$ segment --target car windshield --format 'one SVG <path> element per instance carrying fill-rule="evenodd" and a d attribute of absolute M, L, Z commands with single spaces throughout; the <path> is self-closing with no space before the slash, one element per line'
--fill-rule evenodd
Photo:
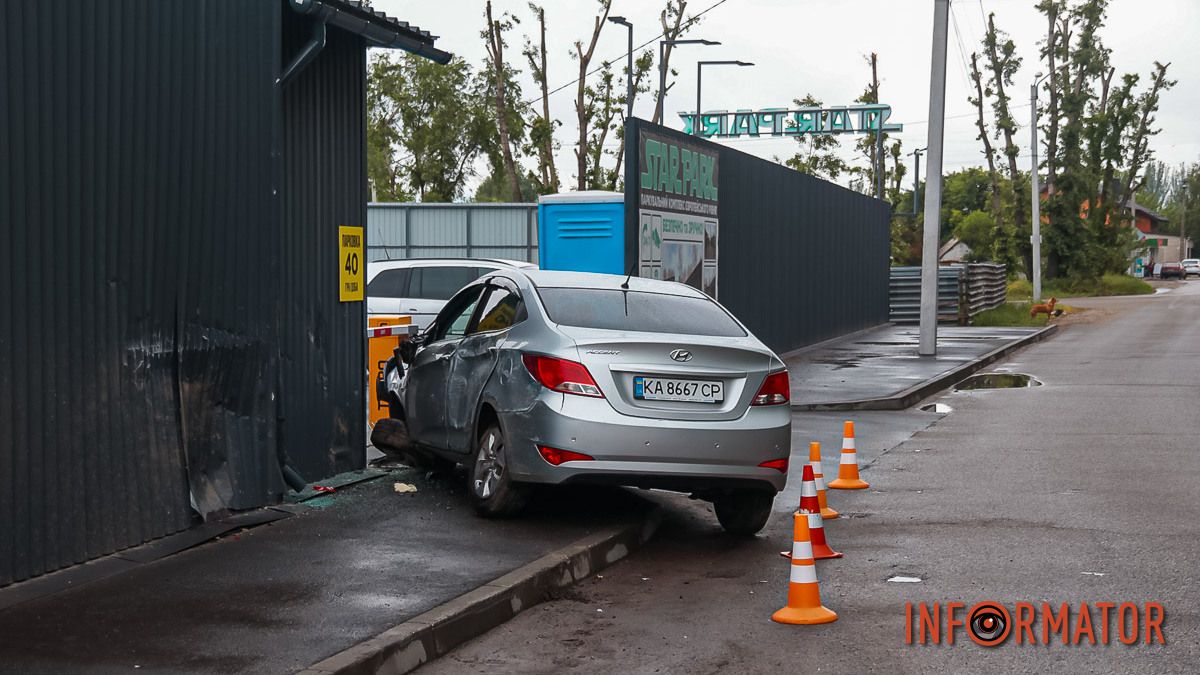
<path fill-rule="evenodd" d="M 743 337 L 747 334 L 736 321 L 717 304 L 706 298 L 671 295 L 644 292 L 601 289 L 573 288 L 540 288 L 539 293 L 551 321 L 568 326 L 597 329 L 727 337 Z"/>

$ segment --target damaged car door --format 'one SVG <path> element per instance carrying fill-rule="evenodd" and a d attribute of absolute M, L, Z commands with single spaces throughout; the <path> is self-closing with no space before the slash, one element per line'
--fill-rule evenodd
<path fill-rule="evenodd" d="M 484 387 L 491 376 L 497 362 L 498 351 L 510 328 L 525 318 L 525 310 L 517 287 L 509 280 L 500 277 L 491 279 L 478 304 L 480 309 L 451 360 L 450 374 L 446 391 L 446 421 L 447 447 L 454 451 L 467 452 L 474 448 L 473 428 Z"/>
<path fill-rule="evenodd" d="M 482 283 L 464 288 L 448 302 L 426 333 L 422 342 L 422 348 L 417 351 L 409 368 L 405 390 L 405 412 L 410 438 L 417 443 L 436 448 L 446 449 L 446 395 L 452 360 L 466 334 L 483 288 Z"/>

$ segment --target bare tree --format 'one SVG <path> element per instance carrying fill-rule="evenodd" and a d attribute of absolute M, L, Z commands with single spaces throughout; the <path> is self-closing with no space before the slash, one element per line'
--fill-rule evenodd
<path fill-rule="evenodd" d="M 510 107 L 506 89 L 507 77 L 504 55 L 505 42 L 502 34 L 513 27 L 513 19 L 508 15 L 502 15 L 500 20 L 493 20 L 491 0 L 487 0 L 485 12 L 487 23 L 487 30 L 483 32 L 494 80 L 494 102 L 496 113 L 503 167 L 510 192 L 510 199 L 514 202 L 522 201 L 520 186 L 510 140 L 511 136 L 509 127 Z"/>
<path fill-rule="evenodd" d="M 1137 103 L 1141 118 L 1125 142 L 1129 153 L 1126 163 L 1125 179 L 1122 188 L 1120 205 L 1124 205 L 1140 185 L 1138 178 L 1146 164 L 1152 159 L 1153 154 L 1149 147 L 1150 138 L 1159 132 L 1153 126 L 1162 92 L 1173 87 L 1177 82 L 1166 78 L 1167 71 L 1170 64 L 1163 64 L 1156 61 L 1154 65 L 1155 71 L 1152 77 L 1151 89 L 1140 97 Z"/>
<path fill-rule="evenodd" d="M 975 86 L 976 95 L 967 99 L 976 107 L 977 113 L 976 125 L 979 132 L 978 139 L 982 141 L 988 169 L 989 181 L 989 189 L 991 197 L 991 208 L 994 225 L 1000 227 L 1002 220 L 1002 212 L 999 175 L 996 168 L 995 151 L 991 143 L 984 112 L 985 94 L 982 82 L 982 76 L 978 66 L 978 53 L 971 53 L 971 79 Z"/>
<path fill-rule="evenodd" d="M 1020 174 L 1017 162 L 1019 150 L 1014 138 L 1017 126 L 1011 112 L 1010 99 L 1005 90 L 1005 86 L 1011 86 L 1013 77 L 1020 67 L 1021 58 L 1016 55 L 1015 44 L 1006 34 L 996 29 L 994 21 L 994 13 L 990 13 L 984 44 L 987 50 L 991 71 L 990 87 L 995 96 L 993 105 L 996 117 L 997 130 L 1004 136 L 1004 153 L 1007 159 L 1012 197 L 1013 221 L 1015 227 L 1020 228 L 1025 222 L 1024 204 L 1026 200 L 1022 197 Z M 1018 246 L 1023 250 L 1029 248 L 1028 244 L 1022 245 L 1018 240 Z"/>
<path fill-rule="evenodd" d="M 539 30 L 539 40 L 536 46 L 527 37 L 523 53 L 529 64 L 534 81 L 539 85 L 541 94 L 541 114 L 533 119 L 530 131 L 530 141 L 538 160 L 539 191 L 546 194 L 557 192 L 560 184 L 554 158 L 554 131 L 557 121 L 550 117 L 548 97 L 546 31 L 545 10 L 531 1 L 528 6 L 538 20 Z"/>
<path fill-rule="evenodd" d="M 676 40 L 696 22 L 698 18 L 694 17 L 685 20 L 684 14 L 689 0 L 668 0 L 666 6 L 660 14 L 660 22 L 663 32 L 663 40 L 667 41 Z M 670 59 L 674 46 L 668 43 L 663 49 L 661 62 L 659 65 L 660 73 L 666 74 L 661 78 L 665 83 L 663 90 L 658 91 L 656 95 L 656 104 L 652 120 L 656 124 L 662 124 L 664 100 L 667 93 L 673 85 L 669 80 L 672 73 L 669 68 Z"/>
<path fill-rule="evenodd" d="M 608 17 L 612 0 L 599 0 L 601 14 L 595 18 L 592 35 L 586 49 L 581 41 L 575 41 L 573 57 L 578 61 L 579 73 L 577 84 L 576 108 L 579 135 L 575 153 L 577 160 L 577 189 L 583 190 L 587 189 L 589 175 L 588 166 L 589 153 L 588 146 L 589 127 L 595 112 L 594 106 L 588 100 L 587 74 L 599 37 Z"/>

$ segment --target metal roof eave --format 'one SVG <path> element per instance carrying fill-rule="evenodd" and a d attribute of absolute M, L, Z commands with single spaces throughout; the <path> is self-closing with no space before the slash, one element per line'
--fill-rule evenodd
<path fill-rule="evenodd" d="M 301 14 L 311 16 L 315 19 L 361 36 L 374 46 L 401 49 L 444 65 L 450 61 L 453 55 L 434 46 L 435 36 L 405 22 L 394 19 L 354 0 L 288 0 L 292 9 Z"/>

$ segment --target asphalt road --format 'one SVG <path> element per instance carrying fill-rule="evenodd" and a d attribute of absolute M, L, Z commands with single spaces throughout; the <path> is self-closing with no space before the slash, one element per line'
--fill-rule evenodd
<path fill-rule="evenodd" d="M 948 393 L 937 399 L 955 408 L 943 418 L 915 412 L 860 414 L 859 446 L 871 490 L 831 494 L 831 505 L 849 516 L 826 524 L 830 542 L 847 557 L 817 563 L 823 599 L 841 618 L 831 625 L 802 627 L 777 625 L 768 619 L 784 600 L 788 568 L 776 552 L 789 546 L 790 522 L 781 512 L 757 539 L 738 541 L 720 534 L 705 504 L 665 497 L 669 514 L 657 540 L 637 555 L 576 588 L 569 597 L 541 605 L 420 670 L 424 673 L 642 673 L 871 672 L 1196 672 L 1200 657 L 1200 561 L 1200 280 L 1155 297 L 1067 301 L 1090 309 L 1049 341 L 1026 349 L 993 370 L 1028 373 L 1045 383 L 1034 388 Z M 980 647 L 961 630 L 954 645 L 905 644 L 905 603 L 960 601 L 968 606 L 991 599 L 1013 609 L 1016 602 L 1090 604 L 1096 639 L 1102 639 L 1097 602 L 1163 603 L 1165 645 L 1118 645 L 1112 621 L 1110 644 L 1042 645 L 1016 644 L 1014 636 L 996 648 Z M 837 439 L 832 415 L 798 414 L 797 442 L 819 430 Z M 780 512 L 790 509 L 795 495 L 785 494 L 776 502 Z M 887 582 L 894 575 L 917 577 L 918 583 Z M 835 472 L 828 449 L 825 472 Z"/>

